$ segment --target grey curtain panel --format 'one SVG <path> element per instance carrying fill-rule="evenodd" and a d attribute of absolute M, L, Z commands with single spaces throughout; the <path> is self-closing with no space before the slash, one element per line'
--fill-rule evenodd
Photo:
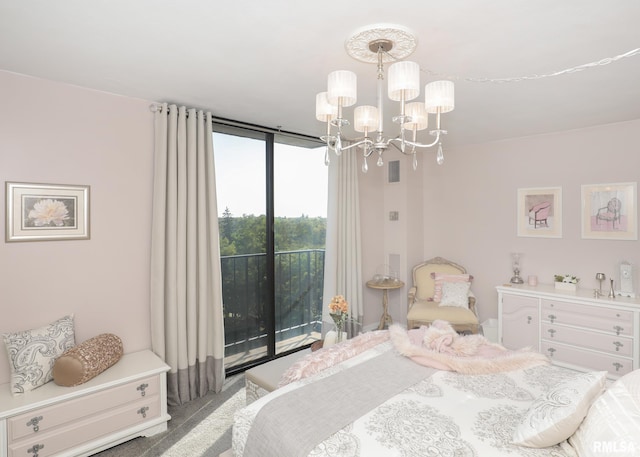
<path fill-rule="evenodd" d="M 323 334 L 335 327 L 329 314 L 327 305 L 334 295 L 343 295 L 349 304 L 350 321 L 347 325 L 347 332 L 350 337 L 357 335 L 362 330 L 363 312 L 364 314 L 361 251 L 361 237 L 358 182 L 358 172 L 357 153 L 343 153 L 335 160 L 331 160 L 329 167 L 329 185 L 324 282 L 323 297 Z"/>
<path fill-rule="evenodd" d="M 151 326 L 152 348 L 170 367 L 167 380 L 168 400 L 169 405 L 177 405 L 202 396 L 211 390 L 220 392 L 224 379 L 224 334 L 222 292 L 211 113 L 164 104 L 155 113 L 155 149 L 150 293 L 151 297 Z"/>

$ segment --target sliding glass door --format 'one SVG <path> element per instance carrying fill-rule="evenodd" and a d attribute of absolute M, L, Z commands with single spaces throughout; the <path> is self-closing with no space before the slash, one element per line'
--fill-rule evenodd
<path fill-rule="evenodd" d="M 227 370 L 233 370 L 309 344 L 319 338 L 321 316 L 326 219 L 327 170 L 324 165 L 322 148 L 313 143 L 268 132 L 219 125 L 214 134 L 214 148 L 219 219 L 226 343 L 225 360 Z"/>

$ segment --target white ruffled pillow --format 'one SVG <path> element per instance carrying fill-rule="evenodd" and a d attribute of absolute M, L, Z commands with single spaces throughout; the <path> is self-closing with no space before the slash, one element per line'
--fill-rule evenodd
<path fill-rule="evenodd" d="M 470 287 L 470 282 L 444 282 L 442 285 L 442 295 L 438 306 L 448 306 L 468 308 L 469 299 L 468 298 Z"/>
<path fill-rule="evenodd" d="M 582 373 L 563 381 L 539 397 L 533 402 L 514 432 L 513 437 L 513 444 L 529 447 L 540 448 L 551 446 L 559 443 L 570 437 L 578 428 L 585 417 L 592 403 L 604 390 L 607 371 Z"/>
<path fill-rule="evenodd" d="M 624 457 L 634 457 L 640 455 L 640 368 L 625 375 L 619 379 L 600 396 L 592 405 L 586 417 L 575 433 L 569 438 L 569 442 L 581 457 L 597 457 L 605 455 Z"/>

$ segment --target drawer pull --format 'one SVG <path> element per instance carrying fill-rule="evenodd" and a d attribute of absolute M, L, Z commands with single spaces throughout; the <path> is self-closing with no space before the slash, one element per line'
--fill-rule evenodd
<path fill-rule="evenodd" d="M 150 386 L 146 383 L 144 383 L 137 387 L 137 390 L 141 392 L 141 396 L 143 396 L 143 398 L 146 394 L 145 389 L 149 387 Z"/>
<path fill-rule="evenodd" d="M 616 335 L 620 335 L 620 334 L 624 329 L 625 328 L 616 325 L 612 328 L 616 331 Z"/>
<path fill-rule="evenodd" d="M 554 321 L 557 317 L 555 315 L 551 314 L 549 315 L 548 316 L 548 317 L 551 323 L 554 323 Z"/>
<path fill-rule="evenodd" d="M 44 445 L 42 444 L 36 444 L 27 450 L 27 453 L 32 454 L 33 454 L 33 457 L 38 457 L 38 451 L 44 448 Z"/>
<path fill-rule="evenodd" d="M 624 346 L 624 344 L 618 341 L 616 341 L 612 344 L 617 348 L 614 350 L 619 351 L 619 350 L 621 349 L 619 348 Z"/>
<path fill-rule="evenodd" d="M 613 362 L 613 366 L 616 368 L 616 372 L 620 370 L 623 366 L 623 365 L 617 362 L 615 362 L 614 364 Z"/>
<path fill-rule="evenodd" d="M 549 354 L 550 357 L 553 357 L 554 353 L 557 350 L 554 348 L 548 348 L 547 350 Z"/>
<path fill-rule="evenodd" d="M 143 407 L 142 407 L 136 412 L 141 415 L 142 415 L 143 418 L 146 418 L 146 414 L 149 409 L 149 407 L 145 406 Z"/>
<path fill-rule="evenodd" d="M 554 338 L 554 336 L 556 332 L 556 330 L 554 329 L 548 329 L 548 333 L 549 333 L 551 338 Z"/>
<path fill-rule="evenodd" d="M 527 324 L 531 324 L 532 318 L 532 316 L 527 316 Z"/>
<path fill-rule="evenodd" d="M 26 424 L 27 427 L 33 426 L 33 430 L 34 432 L 38 432 L 39 430 L 39 422 L 43 420 L 43 416 L 36 416 L 38 417 L 34 417 L 29 421 Z"/>

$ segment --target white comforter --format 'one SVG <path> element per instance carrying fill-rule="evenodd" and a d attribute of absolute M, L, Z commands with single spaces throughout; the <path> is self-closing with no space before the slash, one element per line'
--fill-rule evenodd
<path fill-rule="evenodd" d="M 376 457 L 416 457 L 420 456 L 459 457 L 541 456 L 556 457 L 576 456 L 571 447 L 566 443 L 545 449 L 533 449 L 510 445 L 513 430 L 533 400 L 549 388 L 575 372 L 559 367 L 544 365 L 532 368 L 503 373 L 480 375 L 465 375 L 452 372 L 441 371 L 398 394 L 329 437 L 318 437 L 318 446 L 308 455 L 316 457 Z M 303 385 L 352 366 L 393 348 L 391 342 L 386 342 L 311 377 L 289 384 L 256 401 L 236 414 L 233 432 L 234 456 L 242 456 L 245 443 L 253 420 L 260 409 L 271 400 Z M 333 399 L 328 391 L 325 399 L 319 399 L 318 409 Z M 313 427 L 314 419 L 313 411 L 308 411 L 309 427 Z M 375 380 L 371 381 L 369 388 L 375 389 Z"/>

